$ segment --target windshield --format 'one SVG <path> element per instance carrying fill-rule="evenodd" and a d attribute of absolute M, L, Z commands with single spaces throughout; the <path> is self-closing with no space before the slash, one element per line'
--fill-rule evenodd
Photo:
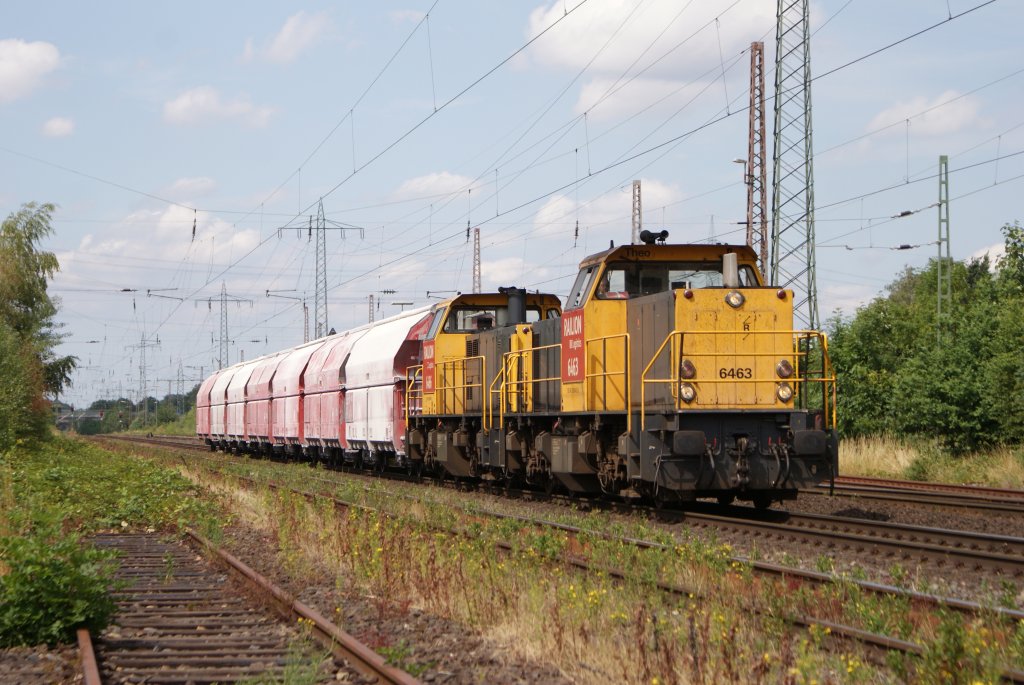
<path fill-rule="evenodd" d="M 694 289 L 722 287 L 723 279 L 721 262 L 620 262 L 609 264 L 599 282 L 596 295 L 597 299 L 623 299 L 648 295 L 675 289 Z M 740 287 L 758 287 L 754 270 L 747 265 L 739 265 Z"/>

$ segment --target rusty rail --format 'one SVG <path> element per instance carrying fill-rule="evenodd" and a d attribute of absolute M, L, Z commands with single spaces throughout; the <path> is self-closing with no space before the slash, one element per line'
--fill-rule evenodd
<path fill-rule="evenodd" d="M 77 639 L 79 650 L 81 665 L 82 676 L 84 685 L 101 685 L 102 681 L 100 677 L 98 666 L 89 631 L 84 628 L 77 629 Z"/>
<path fill-rule="evenodd" d="M 396 685 L 417 685 L 421 682 L 409 674 L 386 663 L 384 658 L 329 621 L 320 613 L 297 599 L 234 556 L 217 546 L 197 532 L 189 530 L 186 534 L 215 555 L 236 573 L 252 585 L 270 596 L 281 611 L 310 623 L 318 640 L 338 657 L 344 659 L 357 670 L 367 676 L 378 678 L 380 682 Z"/>

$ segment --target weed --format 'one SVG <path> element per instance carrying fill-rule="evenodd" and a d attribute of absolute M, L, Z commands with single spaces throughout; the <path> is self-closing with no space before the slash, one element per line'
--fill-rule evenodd
<path fill-rule="evenodd" d="M 76 627 L 85 627 L 98 633 L 108 624 L 117 606 L 108 593 L 114 572 L 113 554 L 81 544 L 77 535 L 65 535 L 54 528 L 30 533 L 25 536 L 0 538 L 0 558 L 8 571 L 0 577 L 0 646 L 47 644 L 52 645 L 73 640 Z"/>
<path fill-rule="evenodd" d="M 418 677 L 430 669 L 436 666 L 438 662 L 434 661 L 420 663 L 412 660 L 412 651 L 406 642 L 403 641 L 398 644 L 393 646 L 387 646 L 378 648 L 377 652 L 387 660 L 387 662 L 399 669 L 408 673 L 414 677 Z"/>

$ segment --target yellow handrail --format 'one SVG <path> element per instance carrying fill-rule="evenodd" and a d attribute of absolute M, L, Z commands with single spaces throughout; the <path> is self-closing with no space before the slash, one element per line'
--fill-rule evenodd
<path fill-rule="evenodd" d="M 693 338 L 708 335 L 722 336 L 781 335 L 791 336 L 793 346 L 791 352 L 795 361 L 793 375 L 787 379 L 774 376 L 766 378 L 761 377 L 716 379 L 707 378 L 692 382 L 696 385 L 775 383 L 789 382 L 794 385 L 794 407 L 796 395 L 806 397 L 806 390 L 801 392 L 801 385 L 822 384 L 822 410 L 830 428 L 836 426 L 836 381 L 827 346 L 827 336 L 819 331 L 796 330 L 738 331 L 710 331 L 688 332 L 676 330 L 667 335 L 641 373 L 641 398 L 640 417 L 642 429 L 646 429 L 646 389 L 648 383 L 671 384 L 671 393 L 678 410 L 682 408 L 676 390 L 679 384 L 687 380 L 682 378 L 676 364 L 673 378 L 649 378 L 652 367 L 664 352 L 666 346 L 671 342 L 672 352 L 671 358 L 674 362 L 682 353 L 686 336 Z M 687 352 L 685 357 L 694 359 L 720 356 L 765 357 L 774 358 L 778 356 L 778 352 L 736 351 L 725 353 L 715 352 Z M 806 372 L 802 364 L 811 352 L 811 344 L 814 340 L 820 343 L 821 357 L 821 371 Z M 810 373 L 819 374 L 811 378 Z M 680 355 L 674 354 L 678 348 Z"/>
<path fill-rule="evenodd" d="M 406 387 L 404 407 L 405 411 L 405 420 L 407 424 L 410 416 L 410 406 L 414 395 L 420 399 L 420 412 L 422 412 L 422 401 L 423 397 L 422 380 L 422 365 L 406 367 Z M 419 389 L 418 394 L 416 389 L 418 386 Z"/>
<path fill-rule="evenodd" d="M 624 396 L 627 424 L 626 431 L 631 431 L 631 400 L 629 371 L 630 367 L 630 337 L 628 333 L 623 333 L 593 338 L 586 341 L 586 353 L 584 357 L 584 411 L 607 410 L 607 377 L 612 376 L 621 376 L 623 380 Z M 607 353 L 607 341 L 621 338 L 625 340 L 623 371 L 607 371 L 608 364 Z M 589 399 L 591 395 L 591 382 L 599 378 L 605 378 L 605 388 L 602 395 L 604 399 L 604 407 L 589 407 Z M 588 362 L 590 345 L 602 342 L 602 350 L 601 357 L 603 372 L 590 372 Z"/>
<path fill-rule="evenodd" d="M 561 380 L 561 376 L 538 378 L 531 378 L 527 380 L 516 379 L 512 376 L 513 362 L 517 368 L 522 358 L 526 355 L 549 349 L 556 349 L 561 350 L 561 343 L 538 346 L 504 353 L 502 366 L 504 374 L 504 378 L 501 389 L 502 414 L 501 419 L 503 424 L 505 403 L 511 393 L 519 393 L 524 406 L 526 402 L 526 394 L 522 393 L 521 386 L 552 382 Z"/>
<path fill-rule="evenodd" d="M 488 398 L 484 389 L 487 385 L 486 378 L 486 365 L 484 356 L 473 356 L 454 358 L 435 363 L 435 395 L 436 413 L 442 414 L 451 408 L 451 413 L 456 413 L 459 399 L 464 413 L 467 403 L 466 390 L 479 388 L 481 396 L 481 416 L 486 413 Z M 464 381 L 469 372 L 468 364 L 473 361 L 480 362 L 480 383 L 468 383 Z M 464 382 L 460 384 L 454 384 L 456 374 L 461 369 L 463 376 Z M 453 382 L 452 386 L 447 384 L 449 369 L 451 370 Z M 452 400 L 450 408 L 448 402 L 448 395 L 450 391 Z M 461 398 L 457 391 L 462 391 Z"/>
<path fill-rule="evenodd" d="M 502 367 L 491 382 L 489 386 L 487 414 L 484 423 L 484 430 L 490 430 L 493 426 L 493 395 L 499 394 L 499 428 L 503 428 L 504 408 L 504 398 L 502 391 L 505 375 L 505 369 L 503 365 Z M 496 391 L 494 385 L 501 380 L 502 384 Z"/>

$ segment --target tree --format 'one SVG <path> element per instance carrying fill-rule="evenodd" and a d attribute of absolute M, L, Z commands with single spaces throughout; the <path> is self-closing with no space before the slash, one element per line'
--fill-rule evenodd
<path fill-rule="evenodd" d="M 1024 365 L 1020 361 L 1024 336 L 1024 230 L 1017 223 L 1002 228 L 1006 239 L 1006 256 L 1000 260 L 998 275 L 992 275 L 987 258 L 951 265 L 953 303 L 940 336 L 936 327 L 937 265 L 934 260 L 923 270 L 905 270 L 887 289 L 887 295 L 875 299 L 849 319 L 832 318 L 830 354 L 838 376 L 840 429 L 847 435 L 890 433 L 900 436 L 925 436 L 938 438 L 951 451 L 962 452 L 997 443 L 1024 442 Z"/>
<path fill-rule="evenodd" d="M 77 360 L 71 356 L 58 356 L 55 351 L 61 337 L 54 319 L 58 304 L 47 294 L 47 283 L 60 268 L 54 253 L 39 250 L 40 241 L 52 234 L 51 221 L 54 205 L 29 203 L 5 219 L 0 227 L 0 356 L 4 372 L 0 379 L 0 394 L 3 398 L 3 413 L 11 413 L 0 420 L 0 449 L 16 438 L 41 436 L 45 428 L 47 409 L 43 394 L 56 395 L 68 385 Z"/>

